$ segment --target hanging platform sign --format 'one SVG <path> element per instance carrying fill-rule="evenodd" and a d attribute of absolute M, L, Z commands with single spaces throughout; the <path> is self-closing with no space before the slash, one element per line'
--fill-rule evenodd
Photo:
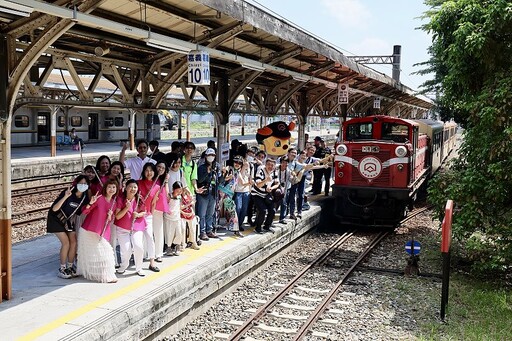
<path fill-rule="evenodd" d="M 376 109 L 380 109 L 381 99 L 380 97 L 376 97 L 374 100 L 373 107 L 374 108 Z"/>
<path fill-rule="evenodd" d="M 348 104 L 349 102 L 349 84 L 347 83 L 341 83 L 339 84 L 338 85 L 338 91 L 337 98 L 338 104 Z"/>
<path fill-rule="evenodd" d="M 204 51 L 194 50 L 189 52 L 188 57 L 188 85 L 197 85 L 201 86 L 206 85 L 210 85 L 210 73 L 209 54 Z"/>

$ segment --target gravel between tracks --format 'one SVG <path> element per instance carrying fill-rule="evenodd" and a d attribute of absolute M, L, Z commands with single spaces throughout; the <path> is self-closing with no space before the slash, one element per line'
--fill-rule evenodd
<path fill-rule="evenodd" d="M 326 317 L 341 321 L 335 327 L 319 324 L 315 324 L 314 331 L 329 331 L 331 340 L 409 340 L 417 338 L 421 335 L 421 327 L 423 323 L 438 320 L 440 302 L 441 280 L 436 277 L 409 277 L 365 271 L 356 271 L 343 288 L 337 300 L 344 303 L 331 308 L 342 310 L 343 314 L 332 314 Z M 339 236 L 334 234 L 315 234 L 308 237 L 304 243 L 284 255 L 246 280 L 237 288 L 193 321 L 187 324 L 178 334 L 164 338 L 164 340 L 213 340 L 216 333 L 231 333 L 237 328 L 227 323 L 232 320 L 243 321 L 252 314 L 245 310 L 259 306 L 254 300 L 268 300 L 270 294 L 278 290 L 273 284 L 287 282 L 322 250 L 332 243 Z M 404 250 L 405 243 L 413 237 L 422 243 L 420 270 L 424 273 L 441 274 L 441 256 L 439 250 L 439 222 L 431 220 L 431 213 L 427 211 L 401 226 L 395 234 L 385 239 L 377 249 L 372 252 L 362 265 L 404 271 L 408 257 Z M 251 331 L 250 336 L 262 340 L 289 340 L 290 336 L 282 334 L 271 334 L 261 331 Z M 300 322 L 265 317 L 264 324 L 296 329 Z M 326 281 L 336 281 L 336 278 L 326 275 L 310 279 L 309 288 L 322 288 Z M 272 309 L 282 314 L 306 314 L 281 308 Z M 341 271 L 333 263 L 331 272 Z M 311 297 L 311 293 L 295 293 L 299 295 Z M 307 340 L 316 340 L 312 336 L 308 336 Z M 301 301 L 300 305 L 308 305 Z"/>

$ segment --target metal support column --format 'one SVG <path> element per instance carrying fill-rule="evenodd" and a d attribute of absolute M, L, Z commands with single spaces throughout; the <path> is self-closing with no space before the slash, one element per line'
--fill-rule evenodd
<path fill-rule="evenodd" d="M 51 113 L 50 116 L 50 136 L 51 152 L 51 156 L 54 157 L 56 156 L 56 139 L 57 119 L 57 112 L 59 107 L 57 106 L 51 105 L 50 108 Z"/>
<path fill-rule="evenodd" d="M 134 150 L 135 146 L 135 142 L 134 137 L 135 137 L 136 121 L 135 123 L 136 115 L 136 111 L 132 109 L 129 109 L 130 116 L 129 121 L 129 128 L 128 137 L 130 146 L 130 150 Z"/>
<path fill-rule="evenodd" d="M 245 114 L 241 114 L 241 136 L 245 136 Z"/>
<path fill-rule="evenodd" d="M 178 121 L 177 123 L 178 127 L 177 126 L 178 133 L 178 137 L 177 135 L 178 140 L 181 140 L 182 138 L 182 111 L 178 111 Z M 189 115 L 187 112 L 187 122 L 186 137 L 187 141 L 190 141 L 189 130 Z"/>
<path fill-rule="evenodd" d="M 186 115 L 186 141 L 190 141 L 191 139 L 190 126 L 190 122 L 191 112 L 187 112 Z M 181 135 L 179 132 L 178 137 L 178 139 L 181 139 Z M 180 117 L 181 118 L 181 114 Z M 181 119 L 179 120 L 181 121 Z M 181 126 L 181 123 L 180 124 Z M 180 128 L 181 130 L 181 127 Z"/>
<path fill-rule="evenodd" d="M 401 53 L 401 46 L 399 45 L 395 45 L 393 46 L 392 65 L 392 77 L 395 81 L 400 82 L 400 73 Z"/>
<path fill-rule="evenodd" d="M 146 128 L 146 139 L 148 142 L 153 140 L 154 139 L 153 126 L 153 114 L 149 113 L 151 114 L 145 114 Z"/>
<path fill-rule="evenodd" d="M 298 141 L 297 145 L 302 151 L 305 147 L 305 133 L 307 121 L 307 110 L 308 112 L 307 103 L 307 98 L 305 92 L 301 91 L 300 94 L 298 116 L 297 114 L 299 128 L 298 133 Z"/>
<path fill-rule="evenodd" d="M 11 128 L 12 112 L 8 105 L 7 91 L 8 83 L 8 51 L 7 40 L 5 36 L 0 36 L 0 158 L 1 162 L 0 175 L 0 212 L 0 303 L 4 299 L 11 299 L 12 295 L 12 248 L 11 237 L 12 233 L 11 218 L 11 212 L 12 208 L 11 203 Z"/>

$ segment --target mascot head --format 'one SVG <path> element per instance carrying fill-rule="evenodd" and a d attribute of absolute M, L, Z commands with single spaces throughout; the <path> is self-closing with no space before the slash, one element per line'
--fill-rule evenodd
<path fill-rule="evenodd" d="M 287 124 L 282 121 L 277 121 L 257 130 L 256 139 L 261 149 L 265 150 L 267 154 L 274 158 L 280 156 L 285 155 L 290 147 L 291 139 L 291 132 L 295 126 L 294 122 Z"/>

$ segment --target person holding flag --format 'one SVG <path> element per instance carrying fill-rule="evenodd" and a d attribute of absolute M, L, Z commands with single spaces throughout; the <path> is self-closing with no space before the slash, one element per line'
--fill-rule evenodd
<path fill-rule="evenodd" d="M 81 227 L 80 236 L 78 240 L 78 251 L 77 274 L 82 276 L 87 279 L 103 283 L 114 283 L 118 281 L 115 275 L 115 267 L 114 252 L 110 243 L 111 225 L 117 205 L 118 183 L 114 180 L 108 180 L 103 189 L 102 193 L 97 193 L 91 197 L 90 201 L 82 211 L 86 215 L 85 219 Z"/>

